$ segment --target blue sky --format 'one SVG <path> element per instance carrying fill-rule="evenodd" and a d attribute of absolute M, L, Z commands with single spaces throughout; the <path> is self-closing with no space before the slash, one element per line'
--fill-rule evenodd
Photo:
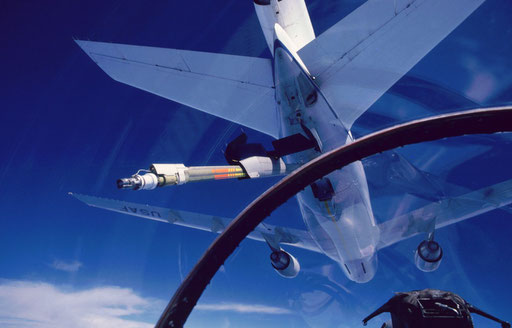
<path fill-rule="evenodd" d="M 0 326 L 22 327 L 30 321 L 37 327 L 76 324 L 80 326 L 142 326 L 154 323 L 176 288 L 214 238 L 212 234 L 129 217 L 90 208 L 66 195 L 70 191 L 229 217 L 233 217 L 276 180 L 222 181 L 137 193 L 116 190 L 114 181 L 154 162 L 170 162 L 200 165 L 224 163 L 222 152 L 224 145 L 240 133 L 241 127 L 115 82 L 102 72 L 74 42 L 75 38 L 253 56 L 270 57 L 250 0 L 222 2 L 202 1 L 154 1 L 151 5 L 134 1 L 25 1 L 0 4 L 0 33 L 3 43 L 0 59 L 3 64 L 0 92 L 3 148 L 0 157 L 0 309 Z M 422 238 L 414 238 L 381 251 L 378 273 L 372 282 L 360 286 L 347 280 L 337 265 L 325 257 L 302 250 L 289 249 L 300 261 L 304 271 L 294 280 L 284 280 L 271 269 L 267 245 L 246 240 L 216 276 L 190 318 L 189 327 L 216 326 L 316 327 L 325 326 L 352 327 L 396 291 L 433 287 L 449 289 L 498 316 L 506 317 L 510 302 L 503 290 L 511 274 L 510 213 L 495 211 L 439 231 L 437 237 L 446 252 L 439 271 L 427 275 L 414 268 L 412 252 Z M 506 0 L 489 0 L 415 67 L 356 123 L 354 132 L 359 135 L 391 123 L 384 118 L 391 110 L 400 121 L 478 104 L 495 106 L 512 102 L 512 26 L 509 21 L 512 7 Z M 471 190 L 510 178 L 510 137 L 501 135 L 482 138 L 464 138 L 408 147 L 399 151 L 418 167 Z M 307 1 L 317 35 L 358 6 L 362 1 L 317 1 Z M 382 220 L 398 209 L 417 207 L 418 201 L 403 194 L 374 199 L 374 206 Z M 273 224 L 303 227 L 295 202 L 291 200 L 269 218 Z M 438 89 L 429 93 L 410 86 L 412 78 L 436 85 Z M 251 140 L 270 144 L 270 138 L 244 128 Z"/>

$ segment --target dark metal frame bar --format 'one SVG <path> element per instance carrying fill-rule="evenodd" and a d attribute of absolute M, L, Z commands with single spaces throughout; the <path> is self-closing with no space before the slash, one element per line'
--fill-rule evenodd
<path fill-rule="evenodd" d="M 457 136 L 473 134 L 485 134 L 501 132 L 512 132 L 512 106 L 507 107 L 485 108 L 436 116 L 405 123 L 376 132 L 320 156 L 294 171 L 270 188 L 243 210 L 217 238 L 207 250 L 177 290 L 157 323 L 155 327 L 182 327 L 204 290 L 220 267 L 246 236 L 274 210 L 296 194 L 317 180 L 333 171 L 369 156 L 388 150 L 407 145 Z"/>

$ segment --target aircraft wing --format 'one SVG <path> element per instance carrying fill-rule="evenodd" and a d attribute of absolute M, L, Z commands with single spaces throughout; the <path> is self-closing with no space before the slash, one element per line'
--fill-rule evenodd
<path fill-rule="evenodd" d="M 215 233 L 221 233 L 229 224 L 233 220 L 226 218 L 185 211 L 175 210 L 171 209 L 128 202 L 91 196 L 79 194 L 71 193 L 69 194 L 90 206 L 157 221 L 174 224 L 182 226 Z M 268 240 L 272 243 L 276 243 L 288 245 L 316 252 L 321 253 L 318 247 L 307 231 L 289 228 L 274 226 L 264 223 L 258 226 L 254 231 L 249 234 L 248 238 L 255 240 L 262 241 Z"/>
<path fill-rule="evenodd" d="M 325 97 L 347 129 L 351 128 L 356 119 L 362 114 L 393 85 L 454 29 L 468 17 L 484 0 L 369 0 L 300 50 L 298 54 L 312 75 Z"/>
<path fill-rule="evenodd" d="M 418 234 L 430 232 L 434 223 L 436 229 L 441 228 L 510 204 L 512 203 L 512 179 L 455 197 L 450 197 L 430 204 L 406 214 L 394 218 L 379 224 L 380 232 L 380 241 L 377 247 L 379 249 L 383 248 Z"/>
<path fill-rule="evenodd" d="M 99 67 L 115 80 L 225 119 L 251 128 L 277 138 L 279 129 L 274 93 L 274 86 L 271 59 L 248 57 L 181 50 L 98 42 L 76 40 L 77 44 L 87 53 Z"/>

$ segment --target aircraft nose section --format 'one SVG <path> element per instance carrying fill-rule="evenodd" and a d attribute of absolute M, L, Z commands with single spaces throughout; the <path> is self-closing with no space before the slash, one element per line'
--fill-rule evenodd
<path fill-rule="evenodd" d="M 351 280 L 358 283 L 365 283 L 373 279 L 377 270 L 377 258 L 376 254 L 375 254 L 367 258 L 346 261 L 342 264 L 342 268 L 345 272 L 347 276 Z"/>

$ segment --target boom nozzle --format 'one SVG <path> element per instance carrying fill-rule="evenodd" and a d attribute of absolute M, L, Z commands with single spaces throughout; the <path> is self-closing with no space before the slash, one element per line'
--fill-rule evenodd
<path fill-rule="evenodd" d="M 158 178 L 155 174 L 151 173 L 147 173 L 143 175 L 136 173 L 132 177 L 128 178 L 124 178 L 118 179 L 116 183 L 118 188 L 121 189 L 144 190 L 150 190 L 155 189 L 158 185 Z"/>
<path fill-rule="evenodd" d="M 136 187 L 137 185 L 137 179 L 133 178 L 121 178 L 116 181 L 117 187 L 119 189 L 132 189 Z"/>

